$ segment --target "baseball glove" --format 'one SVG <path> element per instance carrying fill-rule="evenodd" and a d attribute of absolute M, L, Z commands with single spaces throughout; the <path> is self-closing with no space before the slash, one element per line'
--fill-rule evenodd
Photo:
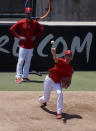
<path fill-rule="evenodd" d="M 62 88 L 68 88 L 69 87 L 71 83 L 71 79 L 68 77 L 62 77 L 60 81 L 61 87 Z"/>

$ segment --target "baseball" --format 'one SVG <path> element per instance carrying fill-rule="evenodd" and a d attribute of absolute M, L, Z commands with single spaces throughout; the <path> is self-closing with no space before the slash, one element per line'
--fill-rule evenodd
<path fill-rule="evenodd" d="M 54 40 L 53 41 L 52 39 L 51 44 L 54 44 Z"/>

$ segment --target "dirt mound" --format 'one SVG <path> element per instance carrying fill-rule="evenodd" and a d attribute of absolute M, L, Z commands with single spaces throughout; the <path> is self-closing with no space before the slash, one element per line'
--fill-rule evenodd
<path fill-rule="evenodd" d="M 63 96 L 64 98 L 63 118 L 61 120 L 57 120 L 56 117 L 56 105 L 57 97 L 55 93 L 53 92 L 52 91 L 51 97 L 46 108 L 40 108 L 40 106 L 38 102 L 38 97 L 44 94 L 42 93 L 44 92 L 31 92 L 33 91 L 27 92 L 29 91 L 24 92 L 20 91 L 16 92 L 9 91 L 11 92 L 0 92 L 0 131 L 59 131 L 96 131 L 96 92 L 64 92 Z"/>

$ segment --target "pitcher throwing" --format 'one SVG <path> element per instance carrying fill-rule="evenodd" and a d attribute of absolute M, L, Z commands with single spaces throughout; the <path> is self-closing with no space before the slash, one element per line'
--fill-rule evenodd
<path fill-rule="evenodd" d="M 63 97 L 62 88 L 68 88 L 70 86 L 72 78 L 73 71 L 73 67 L 69 64 L 72 59 L 72 52 L 71 50 L 67 50 L 66 49 L 64 58 L 57 58 L 56 55 L 56 49 L 54 48 L 52 48 L 53 59 L 56 64 L 55 65 L 53 68 L 49 69 L 49 75 L 46 76 L 44 83 L 44 96 L 39 97 L 39 102 L 42 106 L 46 106 L 48 101 L 50 97 L 50 94 L 52 89 L 55 90 L 58 98 L 57 99 L 57 118 L 60 119 L 62 118 L 63 101 Z"/>

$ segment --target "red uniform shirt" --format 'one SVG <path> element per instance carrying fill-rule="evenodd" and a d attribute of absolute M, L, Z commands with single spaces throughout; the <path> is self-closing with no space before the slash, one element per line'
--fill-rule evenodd
<path fill-rule="evenodd" d="M 49 69 L 50 75 L 50 79 L 51 77 L 53 81 L 57 83 L 58 81 L 59 83 L 62 77 L 67 77 L 71 78 L 72 77 L 73 69 L 73 68 L 70 64 L 66 63 L 66 60 L 62 58 L 59 58 L 57 64 L 55 64 L 55 66 L 53 68 Z"/>
<path fill-rule="evenodd" d="M 32 18 L 30 22 L 28 22 L 26 18 L 25 18 L 21 20 L 15 24 L 10 28 L 10 30 L 14 36 L 17 36 L 15 37 L 20 38 L 20 36 L 24 37 L 27 39 L 25 40 L 20 40 L 19 45 L 24 48 L 29 49 L 33 48 L 34 46 L 34 41 L 31 40 L 32 36 L 35 36 L 36 38 L 36 39 L 40 37 L 44 30 L 43 26 L 39 24 L 36 20 L 32 20 Z M 20 34 L 20 35 L 15 31 L 19 30 Z"/>

